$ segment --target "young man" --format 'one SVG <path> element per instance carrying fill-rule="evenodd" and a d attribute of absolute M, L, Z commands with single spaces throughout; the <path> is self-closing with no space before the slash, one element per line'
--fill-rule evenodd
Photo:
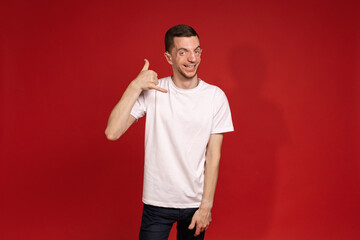
<path fill-rule="evenodd" d="M 215 86 L 206 83 L 197 77 L 197 72 L 201 58 L 201 51 L 199 37 L 193 28 L 185 25 L 176 25 L 168 30 L 165 36 L 165 58 L 172 68 L 173 76 L 158 80 L 156 72 L 149 70 L 149 63 L 145 58 L 145 65 L 137 77 L 131 82 L 120 100 L 111 112 L 105 132 L 108 139 L 116 141 L 138 119 L 146 114 L 144 179 L 143 194 L 144 207 L 140 232 L 140 240 L 162 240 L 168 238 L 173 223 L 177 221 L 177 239 L 181 240 L 190 239 L 204 239 L 204 234 L 208 227 L 211 220 L 211 212 L 218 175 L 221 148 L 223 137 L 223 133 L 233 131 L 233 127 L 229 105 L 226 97 L 222 90 Z"/>

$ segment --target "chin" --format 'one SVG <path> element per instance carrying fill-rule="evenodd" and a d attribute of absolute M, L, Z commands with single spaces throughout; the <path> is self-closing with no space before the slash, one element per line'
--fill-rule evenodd
<path fill-rule="evenodd" d="M 191 79 L 192 79 L 196 76 L 196 72 L 195 74 L 191 75 L 182 74 L 183 77 L 190 80 Z"/>
<path fill-rule="evenodd" d="M 191 79 L 195 77 L 197 74 L 198 69 L 195 69 L 197 70 L 192 73 L 187 73 L 180 70 L 181 71 L 179 71 L 182 76 L 187 79 Z"/>

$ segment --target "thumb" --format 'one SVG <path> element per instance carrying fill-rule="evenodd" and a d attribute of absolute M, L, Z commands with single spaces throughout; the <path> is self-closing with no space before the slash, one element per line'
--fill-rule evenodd
<path fill-rule="evenodd" d="M 191 230 L 194 229 L 195 225 L 195 221 L 194 218 L 193 218 L 188 228 L 189 229 Z"/>
<path fill-rule="evenodd" d="M 144 59 L 145 63 L 143 67 L 142 71 L 148 70 L 149 68 L 149 61 L 146 59 Z"/>

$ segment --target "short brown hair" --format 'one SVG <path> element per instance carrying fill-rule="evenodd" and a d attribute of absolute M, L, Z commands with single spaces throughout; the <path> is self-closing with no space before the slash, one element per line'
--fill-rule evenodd
<path fill-rule="evenodd" d="M 199 36 L 193 28 L 187 25 L 179 24 L 181 25 L 176 25 L 172 27 L 166 32 L 165 37 L 165 50 L 168 52 L 170 52 L 172 47 L 174 46 L 174 37 L 186 37 L 197 36 L 199 39 Z"/>

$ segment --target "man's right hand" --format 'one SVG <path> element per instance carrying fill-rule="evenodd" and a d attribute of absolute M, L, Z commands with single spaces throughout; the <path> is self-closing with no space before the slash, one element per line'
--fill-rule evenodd
<path fill-rule="evenodd" d="M 147 90 L 154 89 L 161 92 L 166 93 L 167 93 L 167 90 L 159 87 L 157 86 L 159 82 L 158 83 L 157 73 L 151 70 L 149 70 L 149 62 L 146 58 L 145 61 L 145 63 L 143 68 L 137 77 L 133 80 L 132 84 L 136 87 L 142 90 Z"/>

